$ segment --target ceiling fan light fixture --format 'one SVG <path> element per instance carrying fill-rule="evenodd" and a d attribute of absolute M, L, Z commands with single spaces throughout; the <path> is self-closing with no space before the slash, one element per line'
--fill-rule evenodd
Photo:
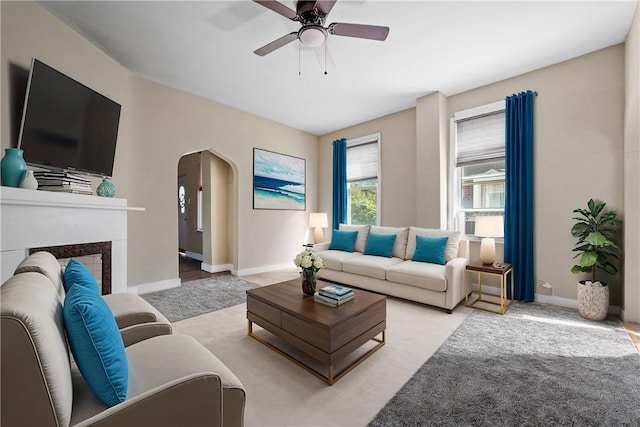
<path fill-rule="evenodd" d="M 327 34 L 326 30 L 322 27 L 318 25 L 310 25 L 302 28 L 299 32 L 298 37 L 301 43 L 306 46 L 311 47 L 316 47 L 321 45 L 325 41 Z"/>

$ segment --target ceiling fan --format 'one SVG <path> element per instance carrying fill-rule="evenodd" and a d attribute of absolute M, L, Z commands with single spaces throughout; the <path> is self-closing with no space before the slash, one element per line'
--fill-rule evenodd
<path fill-rule="evenodd" d="M 329 34 L 334 35 L 360 38 L 383 41 L 388 37 L 389 27 L 347 23 L 332 23 L 328 26 L 324 27 L 327 16 L 334 6 L 337 0 L 317 0 L 313 1 L 301 0 L 296 1 L 296 12 L 276 0 L 252 0 L 257 3 L 291 20 L 300 22 L 302 26 L 299 31 L 290 33 L 265 45 L 253 52 L 257 55 L 264 56 L 298 39 L 304 45 L 310 47 L 318 47 L 325 41 Z"/>

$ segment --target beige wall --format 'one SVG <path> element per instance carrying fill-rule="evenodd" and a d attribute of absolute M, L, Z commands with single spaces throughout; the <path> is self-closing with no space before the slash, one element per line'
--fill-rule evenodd
<path fill-rule="evenodd" d="M 607 202 L 609 208 L 623 214 L 623 198 L 622 189 L 624 80 L 623 76 L 624 46 L 618 45 L 591 54 L 458 95 L 449 98 L 450 113 L 503 99 L 505 95 L 529 89 L 537 91 L 538 95 L 534 102 L 534 195 L 535 271 L 537 280 L 551 282 L 556 297 L 576 299 L 576 276 L 570 273 L 575 240 L 570 233 L 573 209 L 584 206 L 591 197 Z M 613 279 L 603 278 L 612 285 L 612 305 L 620 306 L 620 275 Z"/>
<path fill-rule="evenodd" d="M 204 251 L 204 262 L 212 267 L 213 271 L 222 271 L 226 265 L 234 263 L 230 255 L 233 249 L 233 235 L 229 232 L 235 228 L 231 213 L 234 211 L 230 208 L 236 204 L 232 195 L 234 191 L 234 174 L 229 164 L 215 154 L 205 151 L 202 158 L 203 166 L 203 174 L 206 170 L 207 179 L 203 182 L 204 223 L 205 240 Z"/>
<path fill-rule="evenodd" d="M 0 106 L 1 116 L 0 136 L 2 149 L 17 146 L 18 133 L 12 128 L 14 123 L 19 124 L 22 113 L 22 107 L 27 80 L 21 80 L 20 75 L 27 77 L 33 56 L 76 80 L 89 84 L 92 88 L 122 105 L 116 155 L 114 163 L 114 183 L 116 187 L 116 196 L 120 196 L 122 171 L 132 166 L 131 152 L 133 139 L 133 125 L 130 114 L 132 77 L 128 71 L 114 60 L 97 49 L 88 41 L 64 25 L 34 2 L 0 2 L 1 11 L 0 88 L 1 102 Z M 99 180 L 94 179 L 94 191 Z"/>
<path fill-rule="evenodd" d="M 416 196 L 416 164 L 415 160 L 416 142 L 416 121 L 414 109 L 409 109 L 368 122 L 320 137 L 318 157 L 319 167 L 319 180 L 322 184 L 319 189 L 319 211 L 328 213 L 330 227 L 325 232 L 325 241 L 330 238 L 330 230 L 332 222 L 332 159 L 333 153 L 332 143 L 335 139 L 342 138 L 352 139 L 373 134 L 380 132 L 381 184 L 382 203 L 380 217 L 381 224 L 391 226 L 413 223 L 415 216 Z"/>
<path fill-rule="evenodd" d="M 403 156 L 390 158 L 382 154 L 383 188 L 418 190 L 415 198 L 436 199 L 433 203 L 401 201 L 383 192 L 382 209 L 385 213 L 396 211 L 401 214 L 391 216 L 392 221 L 383 220 L 385 225 L 422 224 L 437 228 L 441 215 L 441 201 L 437 200 L 437 192 L 443 193 L 439 183 L 423 183 L 423 179 L 442 180 L 441 147 L 443 126 L 448 136 L 448 120 L 442 120 L 442 106 L 448 107 L 447 118 L 455 112 L 502 100 L 507 95 L 529 89 L 539 92 L 535 102 L 534 154 L 535 206 L 535 270 L 537 280 L 551 282 L 558 302 L 564 299 L 575 300 L 577 277 L 571 273 L 574 240 L 570 233 L 573 209 L 584 206 L 590 197 L 601 199 L 623 216 L 623 128 L 624 106 L 624 45 L 617 45 L 582 57 L 493 84 L 438 100 L 441 95 L 433 94 L 418 100 L 416 108 L 342 130 L 320 138 L 320 164 L 323 171 L 331 171 L 330 141 L 342 135 L 348 138 L 378 131 L 383 131 L 383 142 L 389 142 L 388 132 L 401 136 Z M 607 280 L 612 286 L 612 305 L 621 305 L 620 276 Z M 330 184 L 320 187 L 320 206 L 330 206 Z M 439 170 L 415 172 L 413 159 L 419 159 L 417 168 L 441 165 Z M 322 175 L 321 182 L 331 183 L 331 175 Z M 411 141 L 416 125 L 419 142 Z M 394 140 L 386 150 L 396 150 Z M 537 287 L 537 293 L 548 294 L 543 288 Z M 477 250 L 475 242 L 471 249 L 472 257 Z M 498 247 L 498 255 L 502 255 L 502 247 Z M 420 162 L 430 155 L 432 159 Z"/>
<path fill-rule="evenodd" d="M 34 2 L 1 2 L 2 35 L 1 68 L 2 149 L 12 145 L 9 129 L 12 118 L 9 114 L 11 85 L 8 76 L 8 68 L 14 64 L 27 70 L 34 56 L 122 104 L 122 108 L 113 179 L 118 197 L 127 198 L 130 206 L 146 207 L 146 212 L 131 212 L 128 217 L 128 278 L 130 286 L 176 280 L 178 275 L 177 254 L 177 211 L 175 207 L 176 172 L 179 158 L 186 153 L 203 150 L 210 150 L 226 161 L 237 174 L 234 181 L 236 194 L 232 195 L 235 222 L 231 231 L 234 268 L 242 273 L 260 271 L 277 266 L 292 266 L 292 259 L 300 249 L 308 229 L 308 213 L 317 209 L 317 137 L 196 96 L 162 86 L 133 75 Z M 254 146 L 306 159 L 307 211 L 261 211 L 252 209 L 252 152 Z"/>
<path fill-rule="evenodd" d="M 447 206 L 448 196 L 447 192 L 449 148 L 448 131 L 448 98 L 439 92 L 420 98 L 416 101 L 415 115 L 419 118 L 416 122 L 416 153 L 415 157 L 416 165 L 416 213 L 413 225 L 430 228 L 447 228 Z"/>
<path fill-rule="evenodd" d="M 640 323 L 640 86 L 640 2 L 638 2 L 631 28 L 625 43 L 625 109 L 624 132 L 624 200 L 625 217 L 624 250 L 625 263 L 624 276 L 625 288 L 623 306 L 623 319 L 630 322 Z"/>

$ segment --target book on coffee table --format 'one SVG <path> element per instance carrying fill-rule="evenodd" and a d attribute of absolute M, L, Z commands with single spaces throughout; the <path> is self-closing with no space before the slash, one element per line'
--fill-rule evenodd
<path fill-rule="evenodd" d="M 353 290 L 349 288 L 333 284 L 335 285 L 329 285 L 324 287 L 319 290 L 319 293 L 330 296 L 342 297 L 348 294 L 353 294 Z"/>
<path fill-rule="evenodd" d="M 321 289 L 318 293 L 320 295 L 329 298 L 333 300 L 340 301 L 344 299 L 352 298 L 355 295 L 352 291 L 340 296 L 330 293 L 326 292 Z"/>
<path fill-rule="evenodd" d="M 339 299 L 332 298 L 319 293 L 314 296 L 314 301 L 320 303 L 324 304 L 329 306 L 336 307 L 354 299 L 354 294 L 352 293 L 347 296 L 343 298 Z"/>

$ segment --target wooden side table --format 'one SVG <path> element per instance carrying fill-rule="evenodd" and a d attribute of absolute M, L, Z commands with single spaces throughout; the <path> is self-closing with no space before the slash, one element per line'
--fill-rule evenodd
<path fill-rule="evenodd" d="M 490 264 L 486 265 L 479 262 L 473 262 L 466 265 L 465 292 L 465 306 L 479 309 L 500 314 L 504 314 L 512 304 L 514 293 L 514 287 L 513 270 L 511 264 Z M 500 277 L 500 294 L 499 301 L 485 299 L 483 293 L 482 274 L 488 274 Z M 469 273 L 477 273 L 478 283 L 479 288 L 475 299 L 473 299 L 475 293 L 469 289 Z M 510 273 L 511 281 L 511 300 L 508 300 L 506 295 L 507 277 Z M 490 307 L 498 306 L 494 309 Z M 477 303 L 484 303 L 479 305 Z"/>

